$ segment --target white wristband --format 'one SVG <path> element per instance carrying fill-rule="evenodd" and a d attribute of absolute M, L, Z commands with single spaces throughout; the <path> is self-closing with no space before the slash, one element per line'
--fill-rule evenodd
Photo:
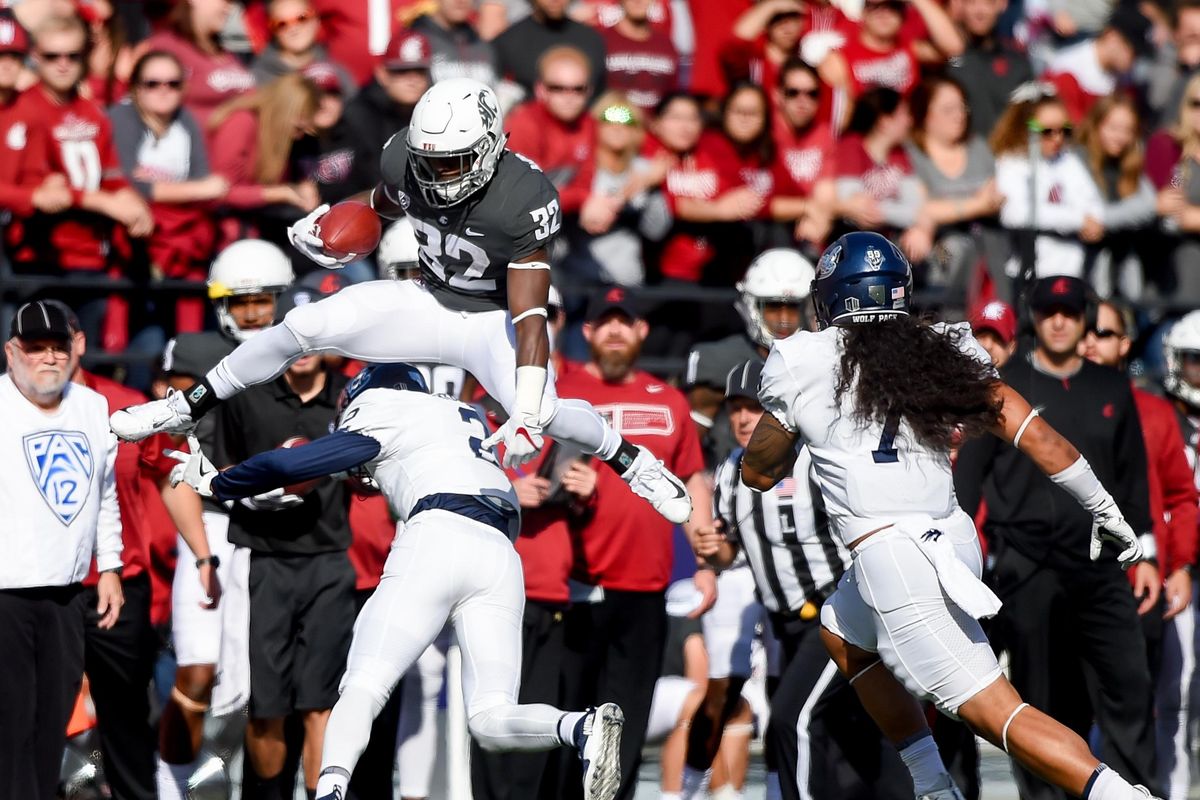
<path fill-rule="evenodd" d="M 1095 475 L 1090 465 L 1082 455 L 1073 464 L 1061 471 L 1049 476 L 1051 480 L 1062 487 L 1088 511 L 1093 513 L 1114 501 Z"/>
<path fill-rule="evenodd" d="M 514 416 L 532 417 L 534 421 L 541 422 L 541 407 L 547 380 L 547 368 L 527 365 L 517 367 L 515 377 L 515 393 Z"/>

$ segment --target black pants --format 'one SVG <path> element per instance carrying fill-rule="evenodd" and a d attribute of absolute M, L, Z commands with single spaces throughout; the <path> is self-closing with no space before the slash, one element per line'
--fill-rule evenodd
<path fill-rule="evenodd" d="M 1072 570 L 1043 567 L 1010 547 L 999 547 L 994 575 L 997 592 L 1004 604 L 997 621 L 1010 650 L 1012 682 L 1025 701 L 1062 722 L 1085 738 L 1094 717 L 1103 735 L 1102 760 L 1131 782 L 1153 787 L 1155 755 L 1152 713 L 1152 687 L 1145 643 L 1132 591 L 1125 574 L 1113 565 L 1084 565 Z M 1067 796 L 1019 767 L 1013 767 L 1024 800 L 1048 800 Z"/>
<path fill-rule="evenodd" d="M 820 637 L 818 619 L 808 621 L 772 614 L 772 628 L 782 647 L 780 682 L 771 699 L 771 715 L 765 739 L 766 746 L 779 770 L 782 795 L 785 800 L 799 800 L 801 782 L 814 800 L 912 800 L 913 790 L 909 774 L 892 745 L 888 743 L 859 702 L 853 690 L 830 659 Z"/>
<path fill-rule="evenodd" d="M 78 584 L 68 586 L 21 590 L 0 590 L 0 652 L 4 659 L 3 677 L 0 681 L 0 797 L 51 800 L 56 796 L 68 722 L 82 681 L 84 663 L 83 594 Z"/>
<path fill-rule="evenodd" d="M 393 777 L 396 755 L 396 739 L 401 707 L 401 693 L 394 686 L 391 695 L 373 724 L 368 745 L 356 765 L 349 787 L 348 800 L 374 800 L 378 798 L 391 798 L 393 794 Z M 374 590 L 358 590 L 355 598 L 356 612 L 360 612 Z"/>
<path fill-rule="evenodd" d="M 526 600 L 523 619 L 522 665 L 519 703 L 542 703 L 563 706 L 560 679 L 565 648 L 564 635 L 565 629 L 564 612 L 560 607 Z M 537 753 L 487 753 L 473 741 L 471 747 L 471 762 L 473 795 L 476 800 L 532 800 L 539 797 L 549 800 L 558 796 L 552 781 L 544 781 L 551 761 L 557 763 L 559 754 L 552 751 Z"/>
<path fill-rule="evenodd" d="M 123 581 L 124 603 L 115 626 L 107 631 L 96 627 L 99 619 L 96 609 L 98 598 L 95 586 L 84 589 L 85 667 L 97 716 L 97 729 L 106 778 L 116 800 L 153 800 L 157 797 L 155 753 L 158 741 L 150 724 L 149 686 L 157 654 L 157 640 L 150 621 L 151 590 L 149 577 L 144 574 Z"/>
<path fill-rule="evenodd" d="M 664 593 L 605 590 L 605 598 L 601 603 L 575 605 L 566 614 L 565 649 L 561 675 L 564 709 L 578 710 L 606 702 L 615 702 L 623 709 L 625 719 L 620 752 L 622 781 L 616 800 L 628 800 L 636 791 L 637 778 L 655 683 L 660 673 L 667 628 Z M 582 797 L 582 775 L 577 754 L 565 749 L 560 754 L 556 779 L 560 799 L 573 800 Z"/>

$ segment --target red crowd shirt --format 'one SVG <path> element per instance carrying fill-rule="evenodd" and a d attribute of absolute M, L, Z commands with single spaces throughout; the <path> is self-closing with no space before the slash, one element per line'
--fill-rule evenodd
<path fill-rule="evenodd" d="M 230 189 L 223 202 L 231 208 L 256 208 L 264 205 L 264 186 L 258 183 L 255 176 L 259 154 L 258 133 L 258 116 L 250 110 L 242 109 L 230 114 L 210 135 L 211 144 L 210 159 L 212 172 L 221 175 L 229 181 Z"/>
<path fill-rule="evenodd" d="M 732 36 L 732 30 L 741 14 L 753 6 L 752 0 L 691 0 L 688 4 L 691 12 L 695 41 L 691 86 L 693 92 L 711 97 L 721 97 L 727 92 L 727 83 L 722 71 L 720 54 L 726 43 Z"/>
<path fill-rule="evenodd" d="M 568 582 L 573 564 L 572 532 L 567 509 L 559 505 L 543 508 L 523 509 L 520 534 L 514 544 L 522 562 L 526 597 L 531 600 L 553 604 L 568 604 L 570 595 Z M 506 470 L 511 480 L 537 473 L 552 445 L 552 441 L 547 438 L 541 451 L 534 460 L 518 470 Z M 593 465 L 600 471 L 607 468 L 600 465 Z"/>
<path fill-rule="evenodd" d="M 815 123 L 803 131 L 798 132 L 784 121 L 776 117 L 774 136 L 777 149 L 774 178 L 775 192 L 778 196 L 807 197 L 811 195 L 814 184 L 822 172 L 827 156 L 834 152 L 835 138 L 831 127 L 824 123 Z"/>
<path fill-rule="evenodd" d="M 657 592 L 664 590 L 671 580 L 673 560 L 673 525 L 661 517 L 649 504 L 634 495 L 625 482 L 610 468 L 599 469 L 594 513 L 580 532 L 581 550 L 577 555 L 574 573 L 575 578 L 613 590 Z M 683 393 L 647 373 L 636 371 L 626 383 L 608 384 L 585 368 L 574 371 L 558 381 L 559 396 L 590 401 L 615 430 L 631 442 L 646 447 L 683 481 L 705 468 L 698 435 L 691 417 L 691 409 Z"/>
<path fill-rule="evenodd" d="M 538 100 L 530 100 L 514 108 L 505 121 L 505 127 L 509 134 L 507 148 L 533 161 L 547 176 L 558 190 L 561 209 L 564 214 L 577 212 L 590 194 L 595 173 L 595 156 L 597 124 L 594 118 L 586 111 L 575 124 L 569 125 L 552 116 Z"/>
<path fill-rule="evenodd" d="M 1198 494 L 1185 451 L 1186 446 L 1176 418 L 1176 413 L 1170 402 L 1163 398 L 1135 388 L 1134 398 L 1142 429 L 1147 456 L 1150 508 L 1158 554 L 1158 562 L 1164 578 L 1185 565 L 1194 564 L 1197 556 L 1198 518 Z"/>
<path fill-rule="evenodd" d="M 609 28 L 616 25 L 625 16 L 619 0 L 593 0 L 592 5 L 595 15 L 596 26 L 600 28 Z M 660 32 L 669 36 L 672 31 L 672 17 L 669 0 L 651 0 L 647 10 L 647 20 L 656 32 Z"/>
<path fill-rule="evenodd" d="M 147 439 L 137 443 L 119 441 L 114 470 L 115 482 L 121 520 L 123 546 L 122 557 L 124 578 L 140 575 L 148 569 L 150 561 L 149 544 L 151 538 L 147 508 L 153 499 L 162 504 L 156 493 L 152 497 L 145 489 L 140 466 L 142 452 L 151 447 L 151 440 Z M 147 399 L 142 393 L 107 378 L 82 371 L 84 385 L 102 395 L 107 401 L 110 413 L 127 406 L 144 403 Z M 95 585 L 98 579 L 94 557 L 89 573 L 84 585 Z"/>
<path fill-rule="evenodd" d="M 253 74 L 231 53 L 223 52 L 215 55 L 204 52 L 188 41 L 173 33 L 164 31 L 152 35 L 140 46 L 147 51 L 162 50 L 172 54 L 183 64 L 186 79 L 184 105 L 194 115 L 201 130 L 208 132 L 207 119 L 215 109 L 225 102 L 254 88 L 256 83 Z M 211 143 L 211 132 L 208 137 Z"/>
<path fill-rule="evenodd" d="M 856 97 L 867 88 L 876 86 L 891 88 L 906 96 L 919 80 L 919 64 L 910 43 L 902 42 L 889 50 L 879 51 L 864 45 L 859 37 L 850 37 L 840 51 L 846 62 L 851 82 L 850 91 Z"/>
<path fill-rule="evenodd" d="M 349 524 L 352 534 L 352 541 L 347 554 L 356 574 L 356 589 L 360 591 L 374 589 L 380 582 L 387 556 L 398 526 L 382 493 L 370 495 L 353 492 L 349 507 Z"/>
<path fill-rule="evenodd" d="M 718 134 L 708 132 L 702 136 L 694 152 L 680 158 L 668 173 L 663 185 L 664 194 L 672 214 L 677 214 L 677 202 L 679 198 L 714 200 L 726 191 L 743 185 L 738 158 L 727 141 Z M 700 280 L 704 267 L 716 254 L 706 234 L 704 224 L 677 221 L 663 247 L 661 259 L 661 272 L 664 277 L 693 282 Z M 663 148 L 656 142 L 649 139 L 647 152 L 651 154 Z"/>
<path fill-rule="evenodd" d="M 647 110 L 653 109 L 665 95 L 676 88 L 679 63 L 678 54 L 667 32 L 654 29 L 649 39 L 643 41 L 632 39 L 619 32 L 614 26 L 600 29 L 606 52 L 606 84 L 609 89 L 623 92 L 633 104 Z"/>
<path fill-rule="evenodd" d="M 18 216 L 28 216 L 34 213 L 32 197 L 36 185 L 22 185 L 18 183 L 20 175 L 20 157 L 26 143 L 25 126 L 18 119 L 14 110 L 19 95 L 13 92 L 7 103 L 0 106 L 0 208 L 8 210 Z"/>
<path fill-rule="evenodd" d="M 856 178 L 861 184 L 861 190 L 879 201 L 899 198 L 901 181 L 914 173 L 904 148 L 897 147 L 892 150 L 884 163 L 877 163 L 866 150 L 861 136 L 854 135 L 838 140 L 833 152 L 833 158 L 825 161 L 820 178 Z"/>
<path fill-rule="evenodd" d="M 59 105 L 40 86 L 34 86 L 19 97 L 12 111 L 14 119 L 6 134 L 7 147 L 19 153 L 18 184 L 37 187 L 51 172 L 64 174 L 76 195 L 76 206 L 84 192 L 99 190 L 112 191 L 129 186 L 121 170 L 112 134 L 111 123 L 98 105 L 77 95 Z M 14 261 L 46 265 L 53 264 L 65 270 L 99 271 L 106 268 L 116 224 L 108 217 L 76 208 L 58 215 L 35 215 L 16 220 L 8 227 L 7 238 Z"/>

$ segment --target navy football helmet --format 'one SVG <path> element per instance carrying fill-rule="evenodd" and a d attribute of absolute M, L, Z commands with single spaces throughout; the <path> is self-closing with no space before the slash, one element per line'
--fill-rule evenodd
<path fill-rule="evenodd" d="M 885 321 L 908 315 L 912 289 L 912 271 L 909 262 L 896 245 L 880 234 L 872 232 L 853 232 L 842 236 L 825 250 L 818 263 L 811 293 L 817 318 L 822 328 Z"/>
<path fill-rule="evenodd" d="M 422 375 L 418 369 L 406 363 L 373 364 L 365 367 L 351 379 L 344 389 L 341 407 L 343 410 L 360 395 L 369 389 L 380 388 L 415 391 L 429 393 L 428 388 Z"/>

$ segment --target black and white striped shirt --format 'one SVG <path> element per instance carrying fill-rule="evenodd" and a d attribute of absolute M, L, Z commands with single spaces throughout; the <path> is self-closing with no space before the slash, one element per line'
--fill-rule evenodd
<path fill-rule="evenodd" d="M 850 554 L 831 532 L 819 492 L 810 477 L 811 458 L 805 447 L 797 459 L 792 473 L 769 492 L 754 492 L 740 482 L 738 466 L 742 451 L 736 450 L 717 470 L 714 500 L 715 513 L 724 523 L 729 540 L 738 544 L 749 562 L 762 603 L 770 612 L 798 612 L 808 600 L 820 604 L 850 564 Z"/>

